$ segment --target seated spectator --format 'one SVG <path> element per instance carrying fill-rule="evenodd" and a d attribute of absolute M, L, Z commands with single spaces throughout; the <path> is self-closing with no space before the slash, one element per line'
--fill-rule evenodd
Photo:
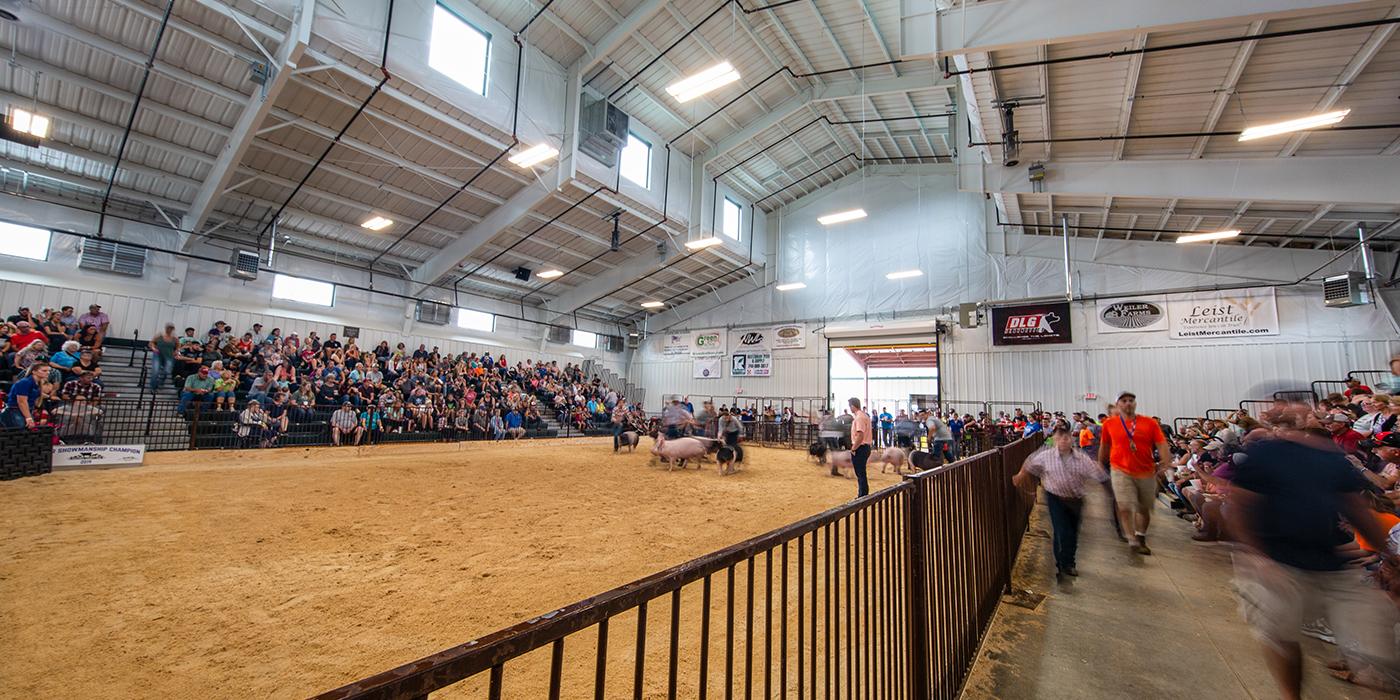
<path fill-rule="evenodd" d="M 13 369 L 18 372 L 22 372 L 27 369 L 40 357 L 47 359 L 47 340 L 43 339 L 37 339 L 32 341 L 26 346 L 15 354 L 12 364 Z"/>
<path fill-rule="evenodd" d="M 237 374 L 223 369 L 222 362 L 216 361 L 210 369 L 210 376 L 214 378 L 213 394 L 216 410 L 233 410 L 235 406 L 237 382 Z"/>
<path fill-rule="evenodd" d="M 97 304 L 91 304 L 87 313 L 77 317 L 77 326 L 85 331 L 90 325 L 95 331 L 95 343 L 84 342 L 84 345 L 89 345 L 100 351 L 103 339 L 108 335 L 110 320 L 108 315 L 101 311 L 102 307 Z"/>
<path fill-rule="evenodd" d="M 36 341 L 41 342 L 41 347 L 47 348 L 48 337 L 40 331 L 35 329 L 28 320 L 22 319 L 14 323 L 15 329 L 9 336 L 10 347 L 7 351 L 7 367 L 21 369 L 16 367 L 14 360 L 17 353 L 28 348 Z"/>
<path fill-rule="evenodd" d="M 75 336 L 80 327 L 77 317 L 75 313 L 74 307 L 66 305 L 60 308 L 59 320 L 64 328 L 65 334 L 71 337 Z"/>
<path fill-rule="evenodd" d="M 1373 433 L 1384 432 L 1377 429 L 1385 419 L 1385 414 L 1391 403 L 1391 396 L 1383 394 L 1375 394 L 1361 398 L 1361 407 L 1366 413 L 1354 423 L 1353 429 L 1365 437 L 1370 437 Z"/>
<path fill-rule="evenodd" d="M 340 445 L 342 435 L 348 436 L 352 439 L 351 446 L 357 446 L 364 435 L 365 429 L 362 425 L 359 417 L 349 401 L 344 401 L 338 410 L 333 413 L 330 420 L 331 426 L 332 442 L 335 447 Z"/>
<path fill-rule="evenodd" d="M 60 391 L 61 398 L 65 402 L 79 402 L 93 404 L 98 403 L 102 396 L 102 387 L 94 381 L 95 377 L 92 373 L 77 374 L 75 378 L 65 381 Z"/>
<path fill-rule="evenodd" d="M 250 400 L 244 410 L 239 414 L 235 431 L 240 438 L 255 440 L 261 450 L 270 447 L 275 443 L 279 433 L 271 424 L 268 417 L 257 400 Z"/>
<path fill-rule="evenodd" d="M 251 385 L 248 395 L 248 400 L 256 400 L 260 402 L 268 400 L 268 396 L 278 388 L 272 371 L 268 370 L 263 372 L 261 376 L 254 379 Z"/>
<path fill-rule="evenodd" d="M 101 347 L 102 338 L 93 325 L 85 325 L 74 338 L 84 347 L 92 350 L 94 357 L 100 358 L 103 351 Z"/>
<path fill-rule="evenodd" d="M 1350 399 L 1357 394 L 1372 394 L 1373 390 L 1368 386 L 1365 385 L 1358 379 L 1350 377 L 1344 382 L 1347 388 L 1343 393 L 1345 398 Z"/>
<path fill-rule="evenodd" d="M 1331 434 L 1333 440 L 1343 451 L 1353 454 L 1360 453 L 1356 445 L 1364 438 L 1361 434 L 1351 428 L 1352 420 L 1348 414 L 1331 414 L 1322 422 Z"/>
<path fill-rule="evenodd" d="M 198 401 L 201 407 L 213 401 L 214 380 L 209 377 L 209 369 L 205 367 L 200 367 L 197 373 L 186 378 L 177 412 L 183 415 L 191 402 Z"/>
<path fill-rule="evenodd" d="M 271 402 L 264 404 L 264 411 L 267 415 L 269 424 L 281 434 L 287 431 L 289 425 L 288 394 L 284 391 L 279 390 L 272 398 Z"/>
<path fill-rule="evenodd" d="M 10 387 L 6 397 L 6 408 L 0 415 L 0 425 L 11 428 L 33 428 L 43 421 L 39 409 L 49 371 L 48 359 L 36 359 L 30 367 L 28 375 L 18 380 Z"/>
<path fill-rule="evenodd" d="M 493 414 L 490 419 L 489 426 L 494 440 L 497 441 L 503 440 L 507 435 L 504 419 L 502 415 L 503 410 Z"/>
<path fill-rule="evenodd" d="M 365 431 L 365 436 L 367 443 L 378 443 L 382 430 L 382 421 L 381 414 L 376 405 L 371 403 L 366 405 L 365 409 L 360 412 L 360 425 Z"/>
<path fill-rule="evenodd" d="M 62 343 L 60 351 L 51 356 L 51 364 L 64 369 L 68 369 L 78 362 L 80 354 L 80 344 L 76 341 L 70 340 Z"/>
<path fill-rule="evenodd" d="M 174 358 L 174 365 L 172 373 L 173 380 L 177 385 L 187 377 L 195 374 L 201 365 L 203 349 L 197 342 L 182 342 Z"/>
<path fill-rule="evenodd" d="M 77 376 L 84 374 L 92 374 L 95 383 L 102 386 L 102 370 L 99 365 L 99 356 L 92 348 L 84 347 L 79 352 L 78 361 L 73 364 L 68 370 L 72 375 Z"/>
<path fill-rule="evenodd" d="M 51 352 L 57 352 L 63 344 L 73 338 L 62 322 L 58 310 L 47 309 L 42 315 L 42 322 L 40 328 L 49 338 L 49 347 Z"/>

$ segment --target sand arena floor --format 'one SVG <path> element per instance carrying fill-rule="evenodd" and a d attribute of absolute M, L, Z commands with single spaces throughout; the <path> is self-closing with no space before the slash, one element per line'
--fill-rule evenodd
<path fill-rule="evenodd" d="M 0 697 L 95 698 L 303 698 L 450 647 L 853 499 L 856 484 L 810 464 L 802 452 L 748 447 L 745 469 L 722 478 L 713 466 L 669 473 L 646 453 L 613 455 L 609 438 L 530 442 L 152 454 L 141 468 L 56 473 L 0 485 Z M 575 669 L 571 660 L 566 697 L 592 693 L 592 667 Z M 872 469 L 872 490 L 895 484 L 898 477 Z M 612 669 L 610 681 L 631 683 L 631 667 Z M 630 638 L 619 623 L 614 644 L 631 648 Z M 443 697 L 466 695 L 466 682 Z"/>

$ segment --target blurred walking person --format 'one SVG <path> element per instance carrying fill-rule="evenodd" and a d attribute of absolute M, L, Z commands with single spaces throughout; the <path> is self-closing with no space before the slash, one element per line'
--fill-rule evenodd
<path fill-rule="evenodd" d="M 1351 465 L 1329 439 L 1290 429 L 1252 446 L 1235 472 L 1226 514 L 1232 532 L 1242 547 L 1235 553 L 1235 569 L 1241 612 L 1259 640 L 1268 666 L 1284 700 L 1300 699 L 1302 680 L 1301 630 L 1304 624 L 1325 616 L 1336 637 L 1338 650 L 1344 663 L 1333 667 L 1333 676 L 1356 684 L 1395 692 L 1396 652 L 1393 631 L 1398 616 L 1385 594 L 1364 584 L 1361 571 L 1353 567 L 1337 547 L 1352 540 L 1343 528 L 1342 517 L 1365 541 L 1382 545 L 1381 560 L 1394 555 L 1386 532 L 1363 497 L 1369 485 L 1362 472 Z M 1300 428 L 1307 411 L 1301 407 L 1285 420 L 1289 428 Z"/>
<path fill-rule="evenodd" d="M 1038 480 L 1045 486 L 1047 505 L 1053 528 L 1053 547 L 1058 574 L 1077 577 L 1076 554 L 1084 501 L 1084 484 L 1089 481 L 1100 483 L 1107 481 L 1108 476 L 1095 461 L 1076 448 L 1073 433 L 1066 427 L 1056 427 L 1052 435 L 1052 446 L 1039 450 L 1026 459 L 1020 472 L 1013 477 L 1013 485 L 1033 493 Z"/>
<path fill-rule="evenodd" d="M 872 426 L 870 418 L 862 409 L 860 400 L 854 397 L 849 399 L 849 404 L 854 415 L 851 429 L 852 463 L 858 483 L 858 498 L 868 495 L 869 490 L 866 472 L 866 465 L 871 453 L 873 440 Z"/>
<path fill-rule="evenodd" d="M 1116 401 L 1117 415 L 1108 419 L 1102 427 L 1098 460 L 1102 466 L 1111 469 L 1110 479 L 1115 498 L 1118 520 L 1132 552 L 1150 556 L 1151 551 L 1146 542 L 1146 535 L 1158 488 L 1158 475 L 1169 467 L 1171 454 L 1165 436 L 1156 420 L 1136 414 L 1136 395 L 1130 392 L 1122 392 Z"/>

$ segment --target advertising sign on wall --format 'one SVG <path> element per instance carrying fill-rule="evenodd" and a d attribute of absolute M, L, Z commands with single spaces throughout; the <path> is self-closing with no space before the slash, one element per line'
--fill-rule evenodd
<path fill-rule="evenodd" d="M 1192 294 L 1168 300 L 1167 308 L 1170 324 L 1170 337 L 1177 339 L 1189 339 L 1267 335 L 1280 334 L 1274 287 L 1263 287 Z"/>
<path fill-rule="evenodd" d="M 737 377 L 744 376 L 771 376 L 772 365 L 771 352 L 764 350 L 738 351 L 731 356 L 731 376 Z"/>
<path fill-rule="evenodd" d="M 1052 303 L 1006 307 L 993 307 L 992 312 L 992 326 L 993 344 L 997 346 L 1011 346 L 1072 343 L 1069 301 Z"/>
<path fill-rule="evenodd" d="M 721 330 L 714 331 L 702 331 L 694 333 L 690 354 L 695 357 L 711 357 L 722 358 L 726 353 L 725 332 Z"/>
<path fill-rule="evenodd" d="M 680 357 L 689 356 L 693 340 L 692 334 L 688 333 L 673 333 L 663 336 L 663 356 L 668 357 Z"/>
<path fill-rule="evenodd" d="M 73 466 L 107 466 L 141 464 L 144 458 L 145 444 L 136 445 L 66 445 L 54 446 L 52 463 L 54 467 Z"/>
<path fill-rule="evenodd" d="M 1096 310 L 1098 333 L 1117 333 L 1159 331 L 1168 329 L 1167 309 L 1165 302 L 1159 299 L 1100 300 Z"/>
<path fill-rule="evenodd" d="M 752 349 L 767 349 L 771 348 L 770 340 L 773 333 L 772 328 L 756 328 L 731 331 L 731 344 L 736 353 Z"/>
<path fill-rule="evenodd" d="M 700 358 L 693 359 L 693 378 L 700 379 L 718 378 L 722 376 L 722 368 L 723 356 Z"/>
<path fill-rule="evenodd" d="M 792 324 L 773 328 L 771 333 L 772 345 L 773 349 L 800 349 L 806 347 L 807 329 L 807 324 Z"/>

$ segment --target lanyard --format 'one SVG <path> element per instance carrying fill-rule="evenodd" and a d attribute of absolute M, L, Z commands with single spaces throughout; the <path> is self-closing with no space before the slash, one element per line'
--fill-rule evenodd
<path fill-rule="evenodd" d="M 1134 440 L 1134 435 L 1137 424 L 1136 417 L 1134 422 L 1134 426 L 1132 430 L 1129 429 L 1120 412 L 1119 418 L 1124 430 L 1128 437 L 1131 451 L 1136 453 L 1136 444 Z"/>

